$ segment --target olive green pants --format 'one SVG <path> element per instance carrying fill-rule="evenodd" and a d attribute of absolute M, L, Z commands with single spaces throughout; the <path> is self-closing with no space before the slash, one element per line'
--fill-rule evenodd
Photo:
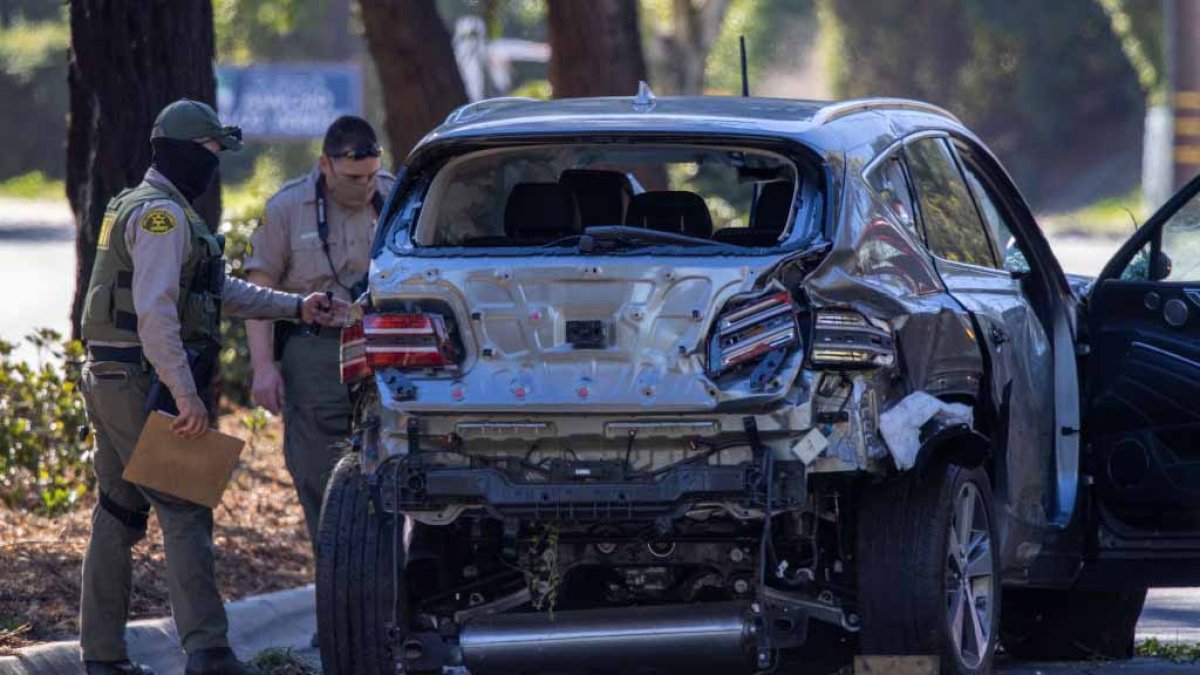
<path fill-rule="evenodd" d="M 311 544 L 315 546 L 323 497 L 329 478 L 340 455 L 334 444 L 345 439 L 350 429 L 350 410 L 347 390 L 340 380 L 339 340 L 335 339 L 336 331 L 328 330 L 334 335 L 310 336 L 293 336 L 286 344 L 280 364 L 285 390 L 284 418 L 285 430 L 284 448 L 285 460 L 303 509 Z"/>
<path fill-rule="evenodd" d="M 81 601 L 81 647 L 84 660 L 112 661 L 127 658 L 124 636 L 132 584 L 132 547 L 145 536 L 145 517 L 153 505 L 163 531 L 169 597 L 178 633 L 185 651 L 228 646 L 226 613 L 215 580 L 212 539 L 213 513 L 209 508 L 140 488 L 122 479 L 123 470 L 134 449 L 146 419 L 145 403 L 151 384 L 150 374 L 137 364 L 88 361 L 83 368 L 82 389 L 95 440 L 94 468 L 103 501 L 94 508 L 92 531 L 83 562 Z"/>

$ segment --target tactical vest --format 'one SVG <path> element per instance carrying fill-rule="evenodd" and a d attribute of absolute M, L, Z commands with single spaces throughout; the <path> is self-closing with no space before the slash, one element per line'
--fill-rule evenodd
<path fill-rule="evenodd" d="M 97 244 L 97 254 L 86 297 L 82 322 L 83 340 L 140 343 L 137 331 L 137 318 L 132 295 L 133 261 L 126 242 L 125 231 L 131 216 L 137 208 L 153 201 L 168 200 L 180 206 L 187 217 L 191 238 L 190 253 L 180 269 L 178 313 L 184 345 L 205 345 L 219 341 L 220 305 L 225 272 L 220 242 L 186 200 L 174 191 L 144 183 L 134 188 L 125 190 L 111 201 L 106 210 Z M 139 236 L 160 236 L 144 233 Z"/>

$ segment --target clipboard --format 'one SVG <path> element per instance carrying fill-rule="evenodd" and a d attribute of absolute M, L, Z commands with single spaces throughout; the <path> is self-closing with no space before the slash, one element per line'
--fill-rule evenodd
<path fill-rule="evenodd" d="M 212 430 L 195 439 L 188 439 L 177 436 L 170 428 L 174 418 L 160 411 L 153 411 L 148 417 L 133 453 L 123 472 L 123 479 L 149 489 L 212 508 L 218 505 L 237 465 L 245 443 L 241 439 Z"/>

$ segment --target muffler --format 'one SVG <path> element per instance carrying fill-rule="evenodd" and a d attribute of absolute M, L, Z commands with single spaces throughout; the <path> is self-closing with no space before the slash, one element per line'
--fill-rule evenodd
<path fill-rule="evenodd" d="M 599 609 L 548 613 L 502 614 L 476 618 L 465 624 L 459 640 L 464 665 L 473 673 L 486 672 L 609 671 L 632 672 L 649 667 L 676 669 L 701 666 L 708 672 L 718 666 L 735 667 L 752 663 L 758 629 L 753 613 L 747 604 L 731 602 Z"/>

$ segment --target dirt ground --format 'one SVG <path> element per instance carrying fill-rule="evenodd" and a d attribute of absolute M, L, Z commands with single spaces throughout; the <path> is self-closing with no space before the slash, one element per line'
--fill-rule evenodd
<path fill-rule="evenodd" d="M 226 601 L 307 584 L 314 578 L 314 565 L 300 507 L 280 451 L 281 427 L 276 420 L 243 451 L 242 461 L 215 515 L 216 565 L 221 591 Z M 71 512 L 52 518 L 0 508 L 0 655 L 39 642 L 72 637 L 78 635 L 78 601 L 82 558 L 87 542 L 95 496 L 94 490 Z M 156 518 L 152 515 L 146 538 L 134 549 L 134 585 L 130 619 L 169 615 L 162 536 Z M 248 440 L 251 434 L 240 423 L 246 411 L 233 411 L 221 417 L 220 429 Z"/>

